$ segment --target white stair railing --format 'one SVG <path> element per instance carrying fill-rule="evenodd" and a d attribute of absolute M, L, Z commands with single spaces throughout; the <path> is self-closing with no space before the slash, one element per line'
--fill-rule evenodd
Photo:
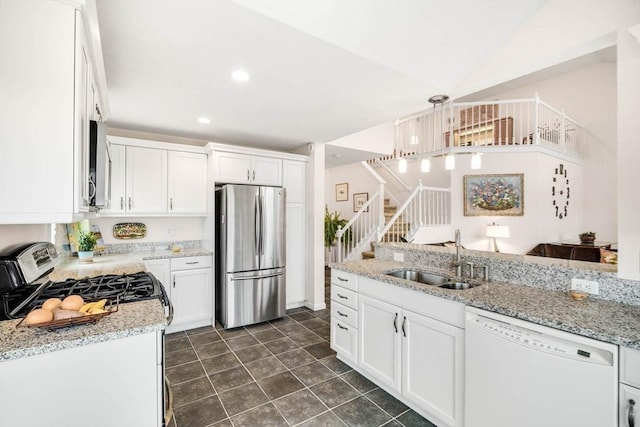
<path fill-rule="evenodd" d="M 417 186 L 406 201 L 399 207 L 394 215 L 381 230 L 378 236 L 378 241 L 391 242 L 411 241 L 419 228 L 423 226 L 451 225 L 451 204 L 450 189 L 434 187 L 425 187 L 420 180 Z"/>
<path fill-rule="evenodd" d="M 337 246 L 336 250 L 337 256 L 336 262 L 342 262 L 346 260 L 360 259 L 362 251 L 375 239 L 384 219 L 382 210 L 380 191 L 374 194 L 359 210 L 347 224 L 336 232 L 336 236 Z"/>

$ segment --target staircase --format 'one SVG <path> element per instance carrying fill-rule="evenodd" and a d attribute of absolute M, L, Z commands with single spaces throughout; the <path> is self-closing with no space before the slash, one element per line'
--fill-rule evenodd
<path fill-rule="evenodd" d="M 380 241 L 387 242 L 396 242 L 403 241 L 404 237 L 410 229 L 411 224 L 404 221 L 403 218 L 405 216 L 400 216 L 391 226 Z M 384 198 L 384 210 L 383 212 L 386 226 L 398 210 L 397 206 L 391 205 L 389 198 Z M 372 241 L 370 250 L 364 251 L 362 253 L 362 259 L 368 259 L 375 258 L 373 242 Z"/>

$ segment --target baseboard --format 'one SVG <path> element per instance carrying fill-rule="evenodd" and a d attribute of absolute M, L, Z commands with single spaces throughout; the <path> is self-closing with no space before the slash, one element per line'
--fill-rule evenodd
<path fill-rule="evenodd" d="M 323 301 L 322 303 L 311 305 L 313 304 L 305 304 L 306 307 L 309 308 L 314 311 L 322 310 L 326 309 L 326 305 Z"/>
<path fill-rule="evenodd" d="M 297 301 L 299 302 L 295 302 L 287 303 L 286 308 L 286 310 L 302 307 L 304 307 L 306 303 L 306 301 Z"/>

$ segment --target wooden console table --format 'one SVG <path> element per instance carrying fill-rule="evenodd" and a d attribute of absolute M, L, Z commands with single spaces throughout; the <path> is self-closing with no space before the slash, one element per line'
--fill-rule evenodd
<path fill-rule="evenodd" d="M 513 138 L 513 117 L 506 117 L 504 118 L 478 123 L 462 128 L 453 131 L 453 146 L 473 146 L 510 145 L 514 143 Z M 450 132 L 445 132 L 445 146 L 449 147 L 449 136 Z"/>
<path fill-rule="evenodd" d="M 596 241 L 592 243 L 582 243 L 578 240 L 566 240 L 568 241 L 554 242 L 554 244 L 559 244 L 564 246 L 581 247 L 602 248 L 610 250 L 613 242 L 600 241 Z"/>

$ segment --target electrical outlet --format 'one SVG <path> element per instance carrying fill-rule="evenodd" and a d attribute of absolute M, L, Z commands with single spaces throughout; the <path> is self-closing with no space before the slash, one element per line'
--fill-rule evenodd
<path fill-rule="evenodd" d="M 582 291 L 590 294 L 599 295 L 599 283 L 596 281 L 584 280 L 586 279 L 571 278 L 571 290 Z"/>
<path fill-rule="evenodd" d="M 175 236 L 176 234 L 176 227 L 168 227 L 167 230 L 167 236 Z"/>
<path fill-rule="evenodd" d="M 404 262 L 404 253 L 393 253 L 393 257 L 394 261 L 400 262 Z"/>

